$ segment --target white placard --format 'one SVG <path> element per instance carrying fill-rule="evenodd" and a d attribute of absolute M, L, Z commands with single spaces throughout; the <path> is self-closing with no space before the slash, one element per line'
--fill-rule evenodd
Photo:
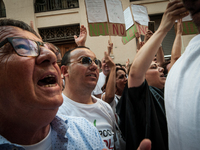
<path fill-rule="evenodd" d="M 182 22 L 191 21 L 192 21 L 192 18 L 190 13 L 189 15 L 183 18 L 182 17 Z M 178 22 L 178 20 L 174 21 L 177 22 Z"/>
<path fill-rule="evenodd" d="M 104 0 L 85 0 L 86 7 L 88 19 L 89 24 L 90 23 L 103 22 L 107 22 L 108 21 L 107 18 L 105 7 L 105 5 Z"/>
<path fill-rule="evenodd" d="M 108 13 L 109 22 L 114 23 L 118 23 L 125 24 L 123 12 L 122 5 L 120 0 L 106 0 L 107 11 Z"/>
<path fill-rule="evenodd" d="M 183 18 L 182 21 L 183 22 L 188 21 L 192 21 L 192 18 L 190 13 L 189 15 Z"/>
<path fill-rule="evenodd" d="M 126 31 L 128 29 L 134 24 L 131 12 L 130 7 L 129 7 L 125 9 L 124 12 L 124 17 L 125 21 Z"/>
<path fill-rule="evenodd" d="M 142 25 L 148 26 L 149 19 L 148 14 L 146 7 L 139 5 L 131 5 L 131 7 L 133 15 L 135 21 Z"/>

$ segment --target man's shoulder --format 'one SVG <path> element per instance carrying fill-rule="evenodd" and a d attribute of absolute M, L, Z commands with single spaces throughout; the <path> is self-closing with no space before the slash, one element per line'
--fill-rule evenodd
<path fill-rule="evenodd" d="M 101 99 L 98 98 L 92 95 L 92 96 L 96 101 L 97 99 L 97 103 L 98 101 L 99 105 L 103 107 L 104 110 L 105 108 L 107 112 L 108 111 L 112 113 L 113 111 L 110 105 L 106 102 Z"/>
<path fill-rule="evenodd" d="M 65 125 L 63 126 L 67 125 L 67 128 L 74 130 L 78 130 L 86 132 L 88 132 L 89 129 L 91 133 L 93 131 L 97 132 L 96 131 L 96 128 L 86 119 L 82 117 L 77 117 L 69 116 L 61 114 L 57 114 L 55 118 L 52 122 L 51 124 L 54 126 L 61 126 Z"/>
<path fill-rule="evenodd" d="M 68 116 L 63 114 L 57 114 L 55 118 L 56 120 L 63 121 L 67 124 L 72 123 L 76 123 L 83 122 L 87 124 L 88 123 L 89 123 L 85 118 L 81 117 Z"/>
<path fill-rule="evenodd" d="M 60 114 L 58 114 L 51 123 L 53 130 L 57 132 L 58 137 L 65 138 L 67 137 L 68 141 L 67 148 L 70 149 L 77 149 L 81 146 L 84 149 L 101 149 L 105 147 L 105 145 L 101 138 L 97 129 L 88 121 L 85 118 L 81 117 L 73 117 Z"/>

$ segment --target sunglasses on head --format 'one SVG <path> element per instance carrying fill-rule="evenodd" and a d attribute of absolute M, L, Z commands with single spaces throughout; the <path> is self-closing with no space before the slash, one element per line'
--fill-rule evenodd
<path fill-rule="evenodd" d="M 94 58 L 93 60 L 89 57 L 83 56 L 85 57 L 80 57 L 82 58 L 78 61 L 72 62 L 68 62 L 71 63 L 77 63 L 75 62 L 80 63 L 84 65 L 90 66 L 92 63 L 93 61 L 98 67 L 99 69 L 100 67 L 100 62 L 99 64 L 100 61 L 98 59 Z"/>
<path fill-rule="evenodd" d="M 47 43 L 36 41 L 29 39 L 18 37 L 8 37 L 0 43 L 0 48 L 5 45 L 5 44 L 10 43 L 14 50 L 19 56 L 28 57 L 36 57 L 40 55 L 40 46 L 43 46 L 52 51 L 57 57 L 57 61 L 60 61 L 60 50 L 56 46 L 51 43 Z"/>

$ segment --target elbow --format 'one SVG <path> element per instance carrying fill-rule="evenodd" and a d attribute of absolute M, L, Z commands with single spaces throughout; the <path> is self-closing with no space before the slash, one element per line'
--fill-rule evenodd
<path fill-rule="evenodd" d="M 181 57 L 179 56 L 175 56 L 173 59 L 175 62 Z"/>

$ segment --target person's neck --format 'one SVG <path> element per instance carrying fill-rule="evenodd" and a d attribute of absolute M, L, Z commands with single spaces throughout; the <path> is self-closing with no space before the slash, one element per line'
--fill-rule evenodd
<path fill-rule="evenodd" d="M 119 96 L 121 96 L 123 92 L 124 91 L 116 90 L 115 94 Z"/>
<path fill-rule="evenodd" d="M 41 141 L 48 135 L 50 128 L 50 124 L 47 125 L 41 128 L 35 128 L 35 129 L 28 125 L 24 124 L 24 126 L 20 126 L 17 124 L 4 122 L 4 125 L 1 124 L 0 127 L 0 135 L 1 135 L 5 138 L 12 143 L 15 143 L 21 145 L 32 145 L 37 143 Z"/>
<path fill-rule="evenodd" d="M 105 71 L 102 71 L 105 76 L 107 76 L 109 72 Z"/>
<path fill-rule="evenodd" d="M 93 104 L 94 102 L 91 96 L 91 92 L 93 91 L 86 91 L 88 90 L 82 91 L 72 91 L 74 90 L 70 88 L 66 88 L 63 90 L 63 94 L 66 96 L 70 99 L 76 102 L 86 104 Z"/>

